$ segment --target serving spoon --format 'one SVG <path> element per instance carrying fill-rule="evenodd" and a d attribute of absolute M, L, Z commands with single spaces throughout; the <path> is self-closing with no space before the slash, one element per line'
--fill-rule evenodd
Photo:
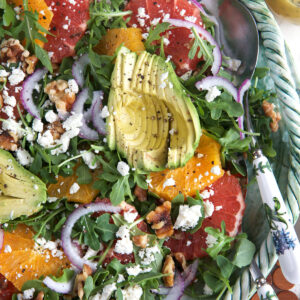
<path fill-rule="evenodd" d="M 262 200 L 266 209 L 267 217 L 276 250 L 282 271 L 286 279 L 290 282 L 296 284 L 300 284 L 300 246 L 298 238 L 294 228 L 288 216 L 287 210 L 277 183 L 268 160 L 264 155 L 257 142 L 256 138 L 252 135 L 251 149 L 253 156 L 253 166 L 258 184 Z M 258 57 L 259 49 L 259 38 L 256 24 L 252 15 L 246 7 L 237 0 L 202 0 L 200 3 L 204 5 L 208 12 L 216 22 L 216 38 L 219 45 L 222 46 L 223 54 L 232 58 L 240 60 L 242 63 L 238 70 L 233 72 L 234 79 L 234 83 L 238 86 L 247 79 L 251 79 L 254 73 Z M 250 267 L 251 273 L 257 284 L 258 291 L 265 294 L 267 287 L 263 280 L 260 280 L 259 270 L 254 262 Z M 248 94 L 245 95 L 245 110 L 247 127 L 248 131 L 253 132 L 251 121 L 251 116 L 249 112 Z"/>

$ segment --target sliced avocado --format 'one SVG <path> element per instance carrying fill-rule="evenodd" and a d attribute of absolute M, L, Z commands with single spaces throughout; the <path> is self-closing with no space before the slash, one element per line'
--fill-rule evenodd
<path fill-rule="evenodd" d="M 26 215 L 28 216 L 38 211 L 42 208 L 41 204 L 47 200 L 46 186 L 39 178 L 21 166 L 9 152 L 4 150 L 0 149 L 0 188 L 1 192 L 0 199 L 0 224 L 11 219 L 14 219 L 22 215 Z"/>
<path fill-rule="evenodd" d="M 196 110 L 190 99 L 185 93 L 171 65 L 158 56 L 143 52 L 136 59 L 136 54 L 129 52 L 125 50 L 118 54 L 113 74 L 111 79 L 112 85 L 109 97 L 108 106 L 110 112 L 114 112 L 107 120 L 108 144 L 111 149 L 117 149 L 128 161 L 131 166 L 146 171 L 157 171 L 168 167 L 175 168 L 183 165 L 192 157 L 200 139 L 201 133 L 200 121 Z"/>

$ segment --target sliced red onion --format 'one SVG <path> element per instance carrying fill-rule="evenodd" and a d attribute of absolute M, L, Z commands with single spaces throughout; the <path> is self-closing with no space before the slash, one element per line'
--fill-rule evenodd
<path fill-rule="evenodd" d="M 40 113 L 37 107 L 34 102 L 33 97 L 33 91 L 35 88 L 36 84 L 44 77 L 48 70 L 44 69 L 37 69 L 34 73 L 27 78 L 23 83 L 21 92 L 20 96 L 22 104 L 26 111 L 34 117 L 40 120 L 41 118 Z"/>
<path fill-rule="evenodd" d="M 209 76 L 196 83 L 196 88 L 199 90 L 207 90 L 215 86 L 224 88 L 226 90 L 232 95 L 236 102 L 238 98 L 238 92 L 235 86 L 228 80 L 222 77 L 216 76 Z"/>
<path fill-rule="evenodd" d="M 90 58 L 89 60 L 88 54 L 84 54 L 73 64 L 72 69 L 72 74 L 75 80 L 80 87 L 83 87 L 84 83 L 84 69 L 90 62 Z"/>
<path fill-rule="evenodd" d="M 81 270 L 84 264 L 88 265 L 93 269 L 91 270 L 96 270 L 98 264 L 86 259 L 82 258 L 78 253 L 73 244 L 71 238 L 72 229 L 77 221 L 83 216 L 87 214 L 102 211 L 102 212 L 117 213 L 121 211 L 120 207 L 113 206 L 110 204 L 98 202 L 87 204 L 79 207 L 70 214 L 62 230 L 61 238 L 62 242 L 62 247 L 66 255 L 72 264 L 76 267 Z"/>
<path fill-rule="evenodd" d="M 61 283 L 63 282 L 58 282 L 52 279 L 51 277 L 47 276 L 43 281 L 43 282 L 47 287 L 56 292 L 62 294 L 67 294 L 71 292 L 72 290 L 75 276 L 70 280 L 67 282 Z"/>
<path fill-rule="evenodd" d="M 0 252 L 1 252 L 4 242 L 4 232 L 1 228 L 0 230 Z"/>
<path fill-rule="evenodd" d="M 171 288 L 163 287 L 165 286 L 161 286 L 157 289 L 151 289 L 151 292 L 155 294 L 162 295 L 167 295 L 170 291 Z"/>
<path fill-rule="evenodd" d="M 251 85 L 251 81 L 248 79 L 246 79 L 241 85 L 238 90 L 237 98 L 237 102 L 239 102 L 244 108 L 243 100 L 245 92 L 249 89 Z M 238 117 L 238 125 L 241 130 L 244 130 L 244 115 L 240 117 Z M 245 138 L 245 134 L 241 132 L 240 133 L 240 138 L 243 139 Z"/>
<path fill-rule="evenodd" d="M 194 262 L 187 267 L 183 274 L 184 284 L 184 288 L 185 288 L 191 284 L 194 280 L 196 278 L 197 268 L 198 270 L 199 261 L 197 258 Z"/>
<path fill-rule="evenodd" d="M 99 136 L 98 135 L 97 131 L 96 131 L 88 126 L 89 119 L 87 118 L 86 120 L 84 113 L 84 105 L 88 98 L 88 90 L 89 89 L 85 88 L 78 94 L 76 99 L 72 107 L 72 112 L 78 114 L 83 114 L 82 126 L 80 128 L 79 136 L 82 138 L 90 140 L 97 140 Z"/>
<path fill-rule="evenodd" d="M 95 102 L 92 109 L 92 121 L 94 126 L 99 134 L 105 135 L 106 133 L 106 124 L 102 117 L 101 116 L 101 106 L 103 97 L 103 93 L 101 94 L 99 93 Z"/>
<path fill-rule="evenodd" d="M 179 272 L 176 272 L 175 274 L 175 278 L 174 285 L 169 291 L 169 292 L 166 297 L 165 300 L 180 300 L 184 292 L 184 282 L 183 278 Z"/>
<path fill-rule="evenodd" d="M 217 43 L 210 33 L 201 27 L 191 22 L 181 20 L 177 19 L 168 19 L 167 22 L 174 26 L 178 27 L 182 27 L 190 29 L 194 27 L 197 32 L 197 33 L 207 40 L 210 44 L 214 46 L 213 53 L 214 59 L 211 71 L 213 75 L 217 75 L 221 67 L 222 63 L 222 55 L 219 47 Z"/>

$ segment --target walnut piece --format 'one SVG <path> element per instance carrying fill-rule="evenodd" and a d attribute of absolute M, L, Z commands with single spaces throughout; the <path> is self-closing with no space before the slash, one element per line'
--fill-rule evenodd
<path fill-rule="evenodd" d="M 177 262 L 179 263 L 183 270 L 185 270 L 187 266 L 186 263 L 186 259 L 183 253 L 182 252 L 178 252 L 174 254 L 174 256 Z"/>
<path fill-rule="evenodd" d="M 38 58 L 34 55 L 27 57 L 22 64 L 22 68 L 24 72 L 28 74 L 32 74 L 34 72 L 36 64 L 37 64 L 38 60 Z"/>
<path fill-rule="evenodd" d="M 59 139 L 64 132 L 65 132 L 65 130 L 62 125 L 62 123 L 58 120 L 48 125 L 48 129 L 49 129 L 53 137 L 53 140 L 55 140 Z"/>
<path fill-rule="evenodd" d="M 165 259 L 164 264 L 162 269 L 162 273 L 165 274 L 170 274 L 168 275 L 163 277 L 163 280 L 166 287 L 173 287 L 174 283 L 175 269 L 175 264 L 173 259 L 171 255 L 167 255 Z"/>
<path fill-rule="evenodd" d="M 12 132 L 11 134 L 5 131 L 0 134 L 0 148 L 5 150 L 12 151 L 16 151 L 18 147 L 18 142 L 17 144 L 18 138 Z"/>
<path fill-rule="evenodd" d="M 147 200 L 147 190 L 145 190 L 141 188 L 137 185 L 136 186 L 134 190 L 134 194 L 140 202 L 143 202 Z"/>
<path fill-rule="evenodd" d="M 20 41 L 16 39 L 10 38 L 11 39 L 4 40 L 0 45 L 0 62 L 11 63 L 16 63 L 22 61 L 24 61 L 28 56 L 29 58 L 29 51 L 25 50 L 23 46 L 21 45 Z"/>
<path fill-rule="evenodd" d="M 278 128 L 279 128 L 279 124 L 278 124 L 281 119 L 281 116 L 279 112 L 275 112 L 274 109 L 274 104 L 272 103 L 267 102 L 269 101 L 264 100 L 262 104 L 262 107 L 266 116 L 271 118 L 272 120 L 270 123 L 270 127 L 273 132 L 277 132 Z"/>
<path fill-rule="evenodd" d="M 146 217 L 146 219 L 149 224 L 152 224 L 151 228 L 154 229 L 156 234 L 159 239 L 161 239 L 172 236 L 174 232 L 173 226 L 170 213 L 171 211 L 171 202 L 167 201 L 165 201 L 162 205 L 158 206 L 157 206 L 155 210 L 150 212 Z"/>
<path fill-rule="evenodd" d="M 138 247 L 145 248 L 147 247 L 148 239 L 147 235 L 136 235 L 138 236 L 133 236 L 132 239 L 133 243 Z"/>
<path fill-rule="evenodd" d="M 82 272 L 76 276 L 74 285 L 73 292 L 74 296 L 76 296 L 76 292 L 80 300 L 82 300 L 84 295 L 84 289 L 83 291 L 84 284 L 88 276 L 92 275 L 92 270 L 89 265 L 84 264 Z"/>
<path fill-rule="evenodd" d="M 56 81 L 53 81 L 47 84 L 44 90 L 45 93 L 47 93 L 51 101 L 55 103 L 57 110 L 61 112 L 66 112 L 70 110 L 74 102 L 76 97 L 75 93 L 70 91 L 69 89 L 68 82 L 60 79 Z"/>

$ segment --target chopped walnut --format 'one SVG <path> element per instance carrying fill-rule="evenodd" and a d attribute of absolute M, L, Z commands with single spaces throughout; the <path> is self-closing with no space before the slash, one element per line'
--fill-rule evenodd
<path fill-rule="evenodd" d="M 136 235 L 138 236 L 133 236 L 132 239 L 133 243 L 138 247 L 145 248 L 147 247 L 148 239 L 147 235 Z"/>
<path fill-rule="evenodd" d="M 17 144 L 18 138 L 13 133 L 9 134 L 9 133 L 5 131 L 0 134 L 0 148 L 5 150 L 12 151 L 16 151 L 18 147 L 18 142 Z"/>
<path fill-rule="evenodd" d="M 55 140 L 59 139 L 64 132 L 65 132 L 65 130 L 62 125 L 62 123 L 58 120 L 48 125 L 48 129 L 49 129 L 53 137 L 53 140 Z"/>
<path fill-rule="evenodd" d="M 167 201 L 162 204 L 163 205 L 157 206 L 155 210 L 150 212 L 147 216 L 146 219 L 149 224 L 152 224 L 151 228 L 155 230 L 155 232 L 158 238 L 161 239 L 172 236 L 174 232 L 170 214 L 171 208 L 171 202 Z"/>
<path fill-rule="evenodd" d="M 163 280 L 166 287 L 173 287 L 174 283 L 175 269 L 175 264 L 173 259 L 171 255 L 167 255 L 165 259 L 164 264 L 162 269 L 162 273 L 165 274 L 170 274 L 168 275 L 163 277 Z"/>
<path fill-rule="evenodd" d="M 182 252 L 178 252 L 174 254 L 174 256 L 177 262 L 179 263 L 183 270 L 185 270 L 187 266 L 186 263 L 186 259 L 183 253 Z"/>
<path fill-rule="evenodd" d="M 4 104 L 2 95 L 0 93 L 0 109 L 2 109 L 3 105 Z"/>
<path fill-rule="evenodd" d="M 35 299 L 36 300 L 43 300 L 44 298 L 44 292 L 42 291 L 40 291 Z"/>
<path fill-rule="evenodd" d="M 28 56 L 29 58 L 29 51 L 25 50 L 23 46 L 21 45 L 20 41 L 16 39 L 10 38 L 11 39 L 4 40 L 0 45 L 0 60 L 1 62 L 10 63 L 16 63 L 20 61 L 24 61 Z"/>
<path fill-rule="evenodd" d="M 76 296 L 76 292 L 80 300 L 82 300 L 84 295 L 84 289 L 83 291 L 84 284 L 88 276 L 92 275 L 92 270 L 89 265 L 84 264 L 82 272 L 75 277 L 75 281 L 73 290 L 74 296 Z"/>
<path fill-rule="evenodd" d="M 38 60 L 38 59 L 35 55 L 31 55 L 33 56 L 30 56 L 26 58 L 25 59 L 22 65 L 22 68 L 24 72 L 28 74 L 32 74 L 34 72 L 36 64 L 37 64 Z"/>
<path fill-rule="evenodd" d="M 134 194 L 140 202 L 143 202 L 147 200 L 147 190 L 145 190 L 141 188 L 137 185 L 136 186 L 134 190 Z"/>
<path fill-rule="evenodd" d="M 66 112 L 70 110 L 76 98 L 75 93 L 70 91 L 68 86 L 68 82 L 60 79 L 56 81 L 53 81 L 47 84 L 44 90 L 44 92 L 48 94 L 51 101 L 55 103 L 57 110 L 62 112 Z"/>
<path fill-rule="evenodd" d="M 270 127 L 273 132 L 275 132 L 278 130 L 279 126 L 279 124 L 278 124 L 281 119 L 281 116 L 279 112 L 275 112 L 274 109 L 274 104 L 272 103 L 267 102 L 269 101 L 264 100 L 262 106 L 263 109 L 266 116 L 271 118 L 272 120 L 270 123 Z"/>

